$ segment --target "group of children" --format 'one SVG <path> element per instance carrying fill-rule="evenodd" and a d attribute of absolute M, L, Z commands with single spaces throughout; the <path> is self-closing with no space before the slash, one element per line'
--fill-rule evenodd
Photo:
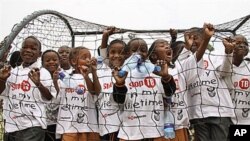
<path fill-rule="evenodd" d="M 224 39 L 225 55 L 215 58 L 205 51 L 215 31 L 213 25 L 204 23 L 203 28 L 192 28 L 185 33 L 185 42 L 176 40 L 177 34 L 171 29 L 172 39 L 170 43 L 164 39 L 156 39 L 149 49 L 145 40 L 138 38 L 132 39 L 127 43 L 117 38 L 108 44 L 109 36 L 116 32 L 116 27 L 109 27 L 103 32 L 102 43 L 99 49 L 100 55 L 104 58 L 101 69 L 97 67 L 98 63 L 96 58 L 92 57 L 88 48 L 82 46 L 73 48 L 65 46 L 60 47 L 58 51 L 52 50 L 41 51 L 41 43 L 36 37 L 30 36 L 24 39 L 20 53 L 22 61 L 21 65 L 12 68 L 6 65 L 0 69 L 0 92 L 4 99 L 4 111 L 6 140 L 11 141 L 47 141 L 51 140 L 74 141 L 96 141 L 100 140 L 123 141 L 127 140 L 164 141 L 188 141 L 188 128 L 193 124 L 196 140 L 227 140 L 230 124 L 249 124 L 250 118 L 248 117 L 250 86 L 250 63 L 243 58 L 248 54 L 248 42 L 244 36 L 238 35 Z M 169 105 L 175 119 L 175 139 L 166 139 L 164 133 L 164 112 Z M 129 59 L 139 56 L 135 69 L 128 66 Z M 148 64 L 161 67 L 159 71 L 149 71 Z M 125 65 L 127 69 L 122 76 L 120 72 Z M 38 63 L 38 59 L 41 55 L 42 68 Z"/>

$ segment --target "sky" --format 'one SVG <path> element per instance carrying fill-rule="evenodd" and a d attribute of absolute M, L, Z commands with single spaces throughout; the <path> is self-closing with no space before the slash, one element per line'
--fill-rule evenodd
<path fill-rule="evenodd" d="M 36 11 L 48 9 L 49 10 L 54 10 L 67 15 L 87 21 L 110 26 L 112 25 L 120 28 L 135 29 L 167 29 L 171 28 L 180 29 L 184 29 L 196 26 L 202 26 L 204 22 L 209 22 L 213 24 L 218 24 L 230 21 L 250 14 L 250 7 L 249 9 L 250 1 L 248 0 L 238 0 L 240 1 L 232 0 L 0 0 L 0 40 L 10 33 L 13 26 L 21 21 L 26 16 Z"/>

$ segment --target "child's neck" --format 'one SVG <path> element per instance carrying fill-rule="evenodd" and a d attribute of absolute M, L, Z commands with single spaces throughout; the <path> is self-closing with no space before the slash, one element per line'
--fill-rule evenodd
<path fill-rule="evenodd" d="M 24 68 L 27 67 L 31 66 L 34 62 L 30 63 L 25 62 L 27 63 L 25 63 L 24 61 L 22 65 Z"/>

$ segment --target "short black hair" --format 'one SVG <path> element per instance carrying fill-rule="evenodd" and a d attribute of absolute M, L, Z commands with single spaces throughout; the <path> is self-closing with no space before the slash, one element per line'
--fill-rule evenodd
<path fill-rule="evenodd" d="M 21 64 L 23 61 L 20 54 L 20 51 L 14 51 L 11 55 L 9 63 L 10 64 L 12 68 L 14 68 L 20 65 L 21 65 Z"/>
<path fill-rule="evenodd" d="M 112 40 L 109 45 L 107 49 L 108 51 L 108 53 L 110 48 L 113 44 L 118 43 L 122 44 L 124 48 L 124 52 L 128 52 L 129 50 L 128 46 L 123 40 L 119 39 L 114 39 L 116 40 Z"/>
<path fill-rule="evenodd" d="M 41 42 L 34 36 L 29 36 L 25 38 L 22 44 L 22 48 L 23 47 L 25 42 L 26 42 L 26 40 L 30 38 L 36 41 L 38 48 L 39 46 L 39 51 L 43 50 L 41 48 Z"/>
<path fill-rule="evenodd" d="M 60 60 L 60 56 L 59 56 L 58 52 L 54 51 L 56 50 L 49 49 L 49 50 L 44 51 L 41 57 L 41 61 L 43 65 L 44 61 L 44 56 L 46 53 L 53 52 L 57 55 Z"/>

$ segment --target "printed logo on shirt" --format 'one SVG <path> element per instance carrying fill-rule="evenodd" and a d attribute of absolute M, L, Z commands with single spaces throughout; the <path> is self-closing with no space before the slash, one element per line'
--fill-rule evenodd
<path fill-rule="evenodd" d="M 239 87 L 242 89 L 248 89 L 250 85 L 250 81 L 246 78 L 244 78 L 240 80 L 239 83 Z"/>
<path fill-rule="evenodd" d="M 66 93 L 74 93 L 75 92 L 80 95 L 80 94 L 84 94 L 86 90 L 84 85 L 80 84 L 74 88 L 67 88 L 65 89 Z"/>
<path fill-rule="evenodd" d="M 142 87 L 144 85 L 149 88 L 154 88 L 156 85 L 156 80 L 154 78 L 150 77 L 145 77 L 143 81 L 142 80 L 133 82 L 130 82 L 129 85 L 131 90 L 133 87 L 137 88 L 135 87 Z"/>
<path fill-rule="evenodd" d="M 75 92 L 78 94 L 84 94 L 85 92 L 85 86 L 80 84 L 81 85 L 79 85 L 75 88 Z"/>
<path fill-rule="evenodd" d="M 25 92 L 29 91 L 31 87 L 31 85 L 28 81 L 24 80 L 22 82 L 18 84 L 12 83 L 10 84 L 13 91 L 16 90 L 20 89 L 24 91 Z"/>
<path fill-rule="evenodd" d="M 179 83 L 178 79 L 174 79 L 176 86 L 176 91 L 180 90 L 179 89 Z"/>
<path fill-rule="evenodd" d="M 111 88 L 113 84 L 112 83 L 112 82 L 108 83 L 103 83 L 103 89 L 107 89 Z"/>
<path fill-rule="evenodd" d="M 207 69 L 209 65 L 208 61 L 206 60 L 204 60 L 204 63 L 203 61 L 205 69 Z"/>
<path fill-rule="evenodd" d="M 127 119 L 132 120 L 141 118 L 145 118 L 147 116 L 145 115 L 136 115 L 134 116 L 132 115 L 127 117 L 129 118 Z"/>

